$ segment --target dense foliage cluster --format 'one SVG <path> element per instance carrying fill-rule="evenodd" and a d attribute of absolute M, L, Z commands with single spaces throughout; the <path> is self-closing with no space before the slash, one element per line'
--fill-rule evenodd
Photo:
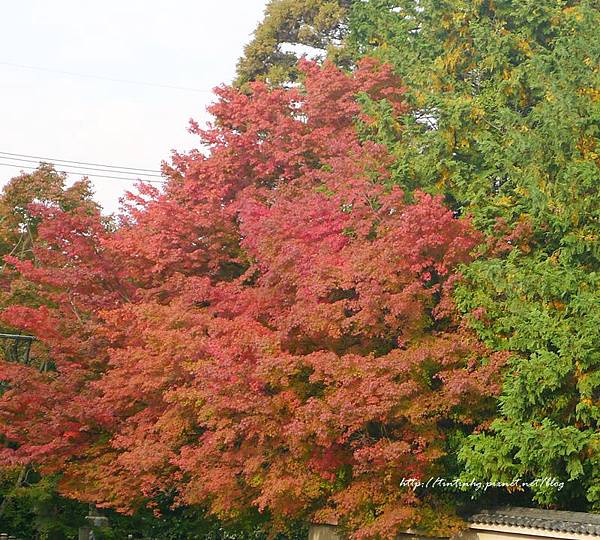
<path fill-rule="evenodd" d="M 347 31 L 348 10 L 355 0 L 268 0 L 263 20 L 256 29 L 252 39 L 246 47 L 237 67 L 236 85 L 241 86 L 253 81 L 262 80 L 274 85 L 282 84 L 297 80 L 298 75 L 297 64 L 299 59 L 307 53 L 322 59 L 326 56 L 331 60 L 339 61 L 346 58 L 343 52 L 343 39 Z"/>
<path fill-rule="evenodd" d="M 600 419 L 599 288 L 599 201 L 600 69 L 600 10 L 596 1 L 493 2 L 373 0 L 359 3 L 353 13 L 353 46 L 362 54 L 368 51 L 391 63 L 406 82 L 415 110 L 410 136 L 384 135 L 394 155 L 393 179 L 401 186 L 427 186 L 432 192 L 442 193 L 457 211 L 471 214 L 477 227 L 495 239 L 487 257 L 468 266 L 458 297 L 461 310 L 470 316 L 479 336 L 494 350 L 510 352 L 511 358 L 500 403 L 500 415 L 490 429 L 470 438 L 461 451 L 466 476 L 511 482 L 513 478 L 556 477 L 568 483 L 566 489 L 538 488 L 534 498 L 539 502 L 577 509 L 600 508 L 600 442 L 598 424 Z M 383 116 L 381 126 L 392 124 Z"/>
<path fill-rule="evenodd" d="M 149 513 L 170 518 L 177 537 L 220 534 L 222 523 L 236 524 L 239 538 L 265 526 L 284 532 L 300 521 L 336 522 L 355 538 L 393 538 L 402 527 L 446 532 L 460 527 L 457 492 L 411 489 L 401 479 L 442 476 L 507 482 L 552 476 L 566 483 L 563 490 L 542 483 L 518 500 L 580 511 L 600 509 L 600 393 L 598 237 L 600 9 L 593 0 L 494 1 L 370 0 L 359 2 L 290 2 L 271 1 L 265 19 L 240 64 L 237 86 L 217 88 L 211 126 L 191 125 L 205 151 L 174 155 L 163 191 L 144 185 L 128 197 L 120 217 L 103 218 L 84 181 L 68 189 L 50 166 L 13 180 L 0 200 L 0 248 L 4 257 L 0 318 L 5 329 L 37 336 L 30 362 L 6 355 L 0 366 L 0 460 L 7 486 L 0 511 L 16 504 L 25 478 L 40 478 L 37 489 L 53 498 L 54 481 L 63 496 L 122 512 L 161 536 L 165 529 Z M 288 42 L 330 49 L 331 62 L 299 61 L 281 47 Z"/>

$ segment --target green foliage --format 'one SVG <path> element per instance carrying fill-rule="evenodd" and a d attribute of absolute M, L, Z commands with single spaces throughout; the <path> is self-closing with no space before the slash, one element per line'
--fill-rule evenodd
<path fill-rule="evenodd" d="M 88 504 L 71 500 L 58 495 L 58 475 L 42 477 L 30 469 L 16 468 L 0 470 L 0 503 L 2 510 L 0 517 L 0 531 L 22 538 L 35 538 L 42 540 L 77 539 L 79 527 L 90 527 L 84 516 L 89 514 Z M 100 513 L 109 519 L 109 527 L 103 528 L 92 527 L 98 540 L 123 540 L 131 536 L 135 539 L 153 538 L 163 540 L 267 540 L 266 524 L 270 518 L 268 514 L 249 513 L 230 523 L 223 523 L 208 516 L 204 509 L 197 507 L 170 508 L 173 501 L 161 500 L 156 502 L 155 512 L 144 507 L 132 515 L 125 515 L 104 509 Z M 301 524 L 289 523 L 289 531 L 275 536 L 273 540 L 304 540 L 307 534 L 306 527 Z"/>
<path fill-rule="evenodd" d="M 372 54 L 392 63 L 408 87 L 408 96 L 416 112 L 404 118 L 405 126 L 399 135 L 392 133 L 393 118 L 385 113 L 368 136 L 388 145 L 396 157 L 392 179 L 409 190 L 419 187 L 442 194 L 458 213 L 473 215 L 474 223 L 493 239 L 482 257 L 464 269 L 465 280 L 458 289 L 458 305 L 489 346 L 510 354 L 498 416 L 489 429 L 466 439 L 460 452 L 465 476 L 497 481 L 552 476 L 566 481 L 566 488 L 535 487 L 534 501 L 575 509 L 600 509 L 600 442 L 598 433 L 600 390 L 600 296 L 598 292 L 600 151 L 598 144 L 600 128 L 600 5 L 595 0 L 475 0 L 370 0 L 356 4 L 351 11 L 348 46 L 356 57 Z"/>
<path fill-rule="evenodd" d="M 598 275 L 573 265 L 569 257 L 548 258 L 541 254 L 521 254 L 515 251 L 505 259 L 481 260 L 465 270 L 466 281 L 459 287 L 458 300 L 465 313 L 479 310 L 480 316 L 472 323 L 494 348 L 510 351 L 512 356 L 506 375 L 503 394 L 500 403 L 500 417 L 493 423 L 490 432 L 472 436 L 460 453 L 466 467 L 465 476 L 485 477 L 495 481 L 510 481 L 515 478 L 554 477 L 568 483 L 562 492 L 539 486 L 534 489 L 534 499 L 541 504 L 557 503 L 571 508 L 586 509 L 585 495 L 590 506 L 597 509 L 600 465 L 598 451 L 600 440 L 598 429 L 600 417 L 599 397 L 600 381 L 598 344 L 600 340 L 600 300 Z"/>
<path fill-rule="evenodd" d="M 13 469 L 1 469 L 0 474 L 0 505 L 1 509 L 0 520 L 2 527 L 1 532 L 6 532 L 21 538 L 38 538 L 42 540 L 57 540 L 65 538 L 76 538 L 79 525 L 84 525 L 87 505 L 66 499 L 59 496 L 56 488 L 57 476 L 50 476 L 42 478 L 32 470 L 20 467 Z"/>
<path fill-rule="evenodd" d="M 352 4 L 353 0 L 270 0 L 265 10 L 264 20 L 260 23 L 255 31 L 253 40 L 245 47 L 244 54 L 238 63 L 236 84 L 241 86 L 251 81 L 264 80 L 276 85 L 296 80 L 298 73 L 296 67 L 299 58 L 308 47 L 310 51 L 326 54 L 331 58 L 341 59 L 342 53 L 341 44 L 344 33 L 347 8 Z"/>
<path fill-rule="evenodd" d="M 152 538 L 163 540 L 265 540 L 269 538 L 265 526 L 269 518 L 268 514 L 262 515 L 255 512 L 239 517 L 235 522 L 223 523 L 213 518 L 209 517 L 203 509 L 198 507 L 184 507 L 173 509 L 166 507 L 159 513 L 155 513 L 143 508 L 130 517 L 103 510 L 103 514 L 109 517 L 110 527 L 99 531 L 99 536 L 105 540 L 118 540 L 126 538 L 130 535 L 135 539 Z M 307 533 L 306 527 L 292 522 L 288 533 L 275 535 L 274 540 L 305 540 Z"/>
<path fill-rule="evenodd" d="M 374 54 L 392 63 L 405 82 L 416 112 L 403 135 L 393 142 L 397 155 L 396 181 L 405 186 L 427 186 L 456 199 L 459 209 L 473 214 L 481 227 L 491 229 L 500 215 L 510 223 L 525 212 L 546 225 L 550 232 L 564 234 L 576 225 L 579 235 L 572 239 L 591 248 L 594 240 L 586 237 L 594 218 L 598 173 L 597 136 L 600 116 L 597 61 L 600 57 L 600 12 L 591 2 L 540 2 L 485 2 L 388 1 L 374 0 L 357 4 L 352 12 L 352 33 L 348 45 L 358 54 Z"/>

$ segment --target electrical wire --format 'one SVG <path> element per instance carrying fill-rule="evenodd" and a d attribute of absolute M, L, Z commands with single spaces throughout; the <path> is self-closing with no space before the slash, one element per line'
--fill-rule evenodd
<path fill-rule="evenodd" d="M 87 174 L 77 171 L 60 170 L 56 169 L 56 173 L 57 172 L 68 174 L 79 175 L 95 178 L 109 179 L 114 180 L 135 182 L 139 182 L 160 184 L 164 184 L 166 182 L 163 180 L 155 180 L 140 178 L 133 178 L 113 176 L 103 175 L 93 173 Z M 38 167 L 26 166 L 20 164 L 16 164 L 0 162 L 0 166 L 5 166 L 17 168 L 19 169 L 38 170 Z"/>
<path fill-rule="evenodd" d="M 140 174 L 140 172 L 136 171 L 131 172 L 118 169 L 97 168 L 93 167 L 89 167 L 77 165 L 70 165 L 69 163 L 68 167 L 74 169 L 78 169 L 95 171 L 132 175 Z M 5 159 L 9 159 L 15 161 L 30 163 L 47 163 L 54 164 L 51 159 L 39 161 L 31 159 L 27 159 L 21 158 L 4 156 L 0 155 L 0 160 Z M 162 178 L 162 175 L 158 174 L 145 173 L 141 174 L 145 177 L 155 177 Z"/>
<path fill-rule="evenodd" d="M 161 88 L 175 90 L 210 94 L 210 91 L 191 87 L 182 86 L 133 80 L 116 78 L 104 76 L 56 69 L 22 64 L 4 61 L 0 61 L 0 65 L 3 65 L 16 68 L 59 74 L 83 78 L 87 78 L 112 82 Z"/>
<path fill-rule="evenodd" d="M 135 167 L 114 165 L 78 161 L 61 159 L 57 158 L 36 156 L 32 155 L 23 154 L 6 152 L 0 151 L 0 155 L 15 156 L 22 158 L 31 158 L 51 163 L 56 163 L 58 162 L 81 165 L 86 165 L 98 167 L 112 168 L 116 169 L 148 172 L 155 173 L 160 173 L 160 170 L 139 168 Z"/>

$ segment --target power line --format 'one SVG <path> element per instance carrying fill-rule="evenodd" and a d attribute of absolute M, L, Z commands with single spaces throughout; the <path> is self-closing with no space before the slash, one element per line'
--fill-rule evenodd
<path fill-rule="evenodd" d="M 45 157 L 0 151 L 0 155 L 15 156 L 22 158 L 31 158 L 51 163 L 55 163 L 59 162 L 64 163 L 82 165 L 87 165 L 97 167 L 101 167 L 125 170 L 140 171 L 154 173 L 160 173 L 160 170 L 148 169 L 127 166 L 111 165 L 99 163 L 95 163 L 76 161 L 49 157 Z"/>
<path fill-rule="evenodd" d="M 191 87 L 174 85 L 131 80 L 110 77 L 69 71 L 21 64 L 9 62 L 0 61 L 0 65 L 3 65 L 17 68 L 65 75 L 83 78 L 87 78 L 112 82 L 161 88 L 175 90 L 210 94 L 212 92 Z"/>
<path fill-rule="evenodd" d="M 68 174 L 81 175 L 90 177 L 108 179 L 124 181 L 136 182 L 140 181 L 146 183 L 164 184 L 166 182 L 163 180 L 148 180 L 141 178 L 140 179 L 124 177 L 112 176 L 96 174 L 95 173 L 85 174 L 80 171 L 76 171 L 60 170 L 57 169 L 57 172 Z M 17 168 L 19 169 L 38 170 L 38 167 L 26 166 L 20 164 L 16 164 L 6 163 L 0 162 L 0 166 L 5 166 Z"/>
<path fill-rule="evenodd" d="M 75 169 L 89 170 L 94 171 L 124 174 L 132 175 L 141 174 L 137 171 L 130 172 L 118 169 L 97 168 L 93 167 L 89 167 L 69 164 L 68 167 Z M 4 156 L 0 155 L 0 159 L 9 159 L 15 161 L 30 163 L 41 163 L 43 162 L 53 164 L 52 160 L 44 161 L 45 160 L 40 161 L 29 159 L 20 158 L 9 156 Z M 162 178 L 162 175 L 156 174 L 143 173 L 142 175 L 145 177 L 155 177 Z"/>
<path fill-rule="evenodd" d="M 93 173 L 85 174 L 80 171 L 76 171 L 60 170 L 57 169 L 57 172 L 68 174 L 79 175 L 91 177 L 134 182 L 141 181 L 141 182 L 150 183 L 163 184 L 166 182 L 163 180 L 151 180 L 123 177 L 103 175 Z M 0 162 L 0 166 L 7 166 L 22 169 L 34 170 L 38 170 L 38 167 L 26 166 L 20 164 L 16 164 L 6 163 Z"/>

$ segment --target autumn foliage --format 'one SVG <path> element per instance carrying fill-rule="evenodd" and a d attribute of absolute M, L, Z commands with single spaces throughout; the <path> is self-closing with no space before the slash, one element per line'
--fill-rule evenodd
<path fill-rule="evenodd" d="M 97 211 L 64 210 L 48 203 L 31 208 L 41 220 L 33 260 L 8 259 L 15 272 L 34 287 L 41 300 L 35 305 L 14 305 L 0 315 L 6 324 L 37 336 L 52 363 L 46 368 L 1 362 L 0 377 L 7 387 L 0 397 L 1 460 L 5 464 L 33 463 L 48 471 L 63 471 L 62 490 L 68 496 L 129 512 L 167 493 L 175 504 L 202 505 L 223 518 L 234 517 L 251 506 L 271 514 L 275 524 L 293 518 L 340 522 L 357 536 L 391 538 L 398 528 L 425 523 L 432 513 L 446 511 L 441 498 L 399 487 L 402 477 L 424 478 L 438 473 L 452 432 L 469 432 L 488 417 L 503 356 L 491 354 L 459 318 L 451 297 L 460 265 L 471 260 L 474 249 L 482 240 L 466 218 L 457 219 L 440 198 L 418 192 L 404 193 L 388 178 L 388 149 L 357 135 L 371 130 L 373 120 L 360 104 L 365 95 L 373 102 L 387 102 L 398 119 L 407 111 L 403 86 L 388 67 L 366 59 L 350 76 L 329 64 L 302 63 L 304 86 L 275 90 L 254 82 L 247 93 L 223 86 L 211 110 L 215 123 L 205 130 L 192 126 L 209 152 L 175 156 L 164 192 L 145 186 L 130 197 L 118 228 L 106 227 Z"/>

